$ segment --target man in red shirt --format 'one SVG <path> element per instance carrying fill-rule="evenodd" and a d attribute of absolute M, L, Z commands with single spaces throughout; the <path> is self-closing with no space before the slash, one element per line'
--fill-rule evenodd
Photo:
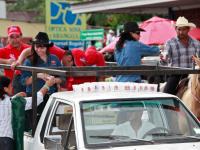
<path fill-rule="evenodd" d="M 79 67 L 84 66 L 105 66 L 105 61 L 103 55 L 94 49 L 92 48 L 88 48 L 85 52 L 82 50 L 78 48 L 76 48 L 71 50 L 71 53 L 66 53 L 66 57 L 65 57 L 63 57 L 62 62 L 65 67 L 67 65 L 64 65 L 66 61 L 69 63 L 69 58 L 68 59 L 67 56 L 69 57 L 69 54 L 71 57 L 70 61 L 71 66 L 75 66 Z M 82 76 L 80 77 L 68 77 L 67 76 L 65 85 L 63 85 L 61 89 L 64 90 L 69 90 L 69 91 L 73 90 L 72 85 L 81 84 L 87 82 L 95 82 L 97 81 L 97 77 L 95 76 Z M 99 81 L 104 81 L 104 77 L 99 77 Z"/>
<path fill-rule="evenodd" d="M 22 42 L 22 32 L 19 26 L 9 26 L 7 30 L 8 38 L 7 43 L 8 41 L 8 45 L 3 48 L 0 48 L 0 63 L 3 64 L 12 64 L 12 62 L 16 61 L 23 50 L 29 47 L 31 47 L 30 46 Z M 4 75 L 8 77 L 12 80 L 13 79 L 14 71 L 9 69 L 4 69 Z"/>
<path fill-rule="evenodd" d="M 0 48 L 0 63 L 3 64 L 11 64 L 18 59 L 19 56 L 23 50 L 31 46 L 22 42 L 22 32 L 19 26 L 11 26 L 7 28 L 8 40 L 7 38 L 8 45 L 3 48 Z M 14 71 L 9 69 L 4 69 L 4 75 L 10 78 L 13 83 L 13 89 L 14 94 L 25 90 L 22 85 L 21 85 L 19 81 L 20 73 L 21 72 L 17 71 L 15 73 L 15 78 L 14 75 Z"/>

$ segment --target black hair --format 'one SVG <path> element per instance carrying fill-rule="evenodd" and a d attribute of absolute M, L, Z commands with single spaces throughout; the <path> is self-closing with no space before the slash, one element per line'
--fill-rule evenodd
<path fill-rule="evenodd" d="M 33 43 L 31 49 L 31 55 L 29 57 L 30 60 L 32 65 L 35 66 L 38 62 L 38 61 L 40 58 L 38 54 L 36 52 L 35 47 L 35 43 Z M 50 54 L 49 51 L 49 46 L 46 46 L 47 50 L 46 48 L 46 55 L 48 56 Z"/>
<path fill-rule="evenodd" d="M 67 45 L 66 45 L 61 48 L 67 51 L 69 50 L 69 46 Z"/>
<path fill-rule="evenodd" d="M 69 55 L 73 57 L 72 52 L 70 50 L 66 50 L 64 54 L 64 55 L 68 56 Z"/>
<path fill-rule="evenodd" d="M 136 39 L 131 36 L 130 32 L 122 32 L 120 35 L 120 37 L 116 44 L 116 50 L 121 51 L 121 48 L 123 48 L 124 43 L 126 40 L 131 41 L 131 40 L 136 41 Z"/>
<path fill-rule="evenodd" d="M 92 40 L 91 43 L 92 46 L 95 46 L 96 42 L 95 40 Z"/>
<path fill-rule="evenodd" d="M 73 65 L 71 66 L 75 66 L 75 63 L 73 55 L 71 50 L 66 50 L 64 54 L 64 56 L 71 56 L 72 57 Z"/>
<path fill-rule="evenodd" d="M 5 94 L 7 94 L 7 92 L 5 92 L 4 88 L 9 86 L 9 85 L 11 81 L 8 77 L 2 76 L 0 76 L 0 98 L 2 101 L 5 97 Z"/>

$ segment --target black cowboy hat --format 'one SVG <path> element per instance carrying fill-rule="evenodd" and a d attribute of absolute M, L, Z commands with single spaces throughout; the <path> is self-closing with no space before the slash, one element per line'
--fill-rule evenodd
<path fill-rule="evenodd" d="M 137 23 L 135 22 L 128 22 L 124 24 L 124 32 L 130 32 L 137 33 L 135 32 L 146 31 L 140 28 L 139 27 Z"/>
<path fill-rule="evenodd" d="M 49 38 L 47 34 L 48 33 L 43 32 L 39 32 L 36 36 L 34 40 L 31 42 L 34 44 L 39 44 L 43 45 L 47 47 L 52 47 L 54 44 L 51 42 L 49 42 Z"/>

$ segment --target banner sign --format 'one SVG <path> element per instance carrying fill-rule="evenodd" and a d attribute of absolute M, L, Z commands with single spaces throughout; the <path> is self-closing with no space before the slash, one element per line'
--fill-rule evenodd
<path fill-rule="evenodd" d="M 81 30 L 81 35 L 80 33 L 81 40 L 100 40 L 104 39 L 104 29 L 93 29 L 89 30 Z"/>
<path fill-rule="evenodd" d="M 73 14 L 71 10 L 70 5 L 66 0 L 46 0 L 46 31 L 48 34 L 51 41 L 63 41 L 63 43 L 66 43 L 66 41 L 76 41 L 79 43 L 80 41 L 80 32 L 81 30 L 85 30 L 86 28 L 87 15 L 83 14 Z"/>

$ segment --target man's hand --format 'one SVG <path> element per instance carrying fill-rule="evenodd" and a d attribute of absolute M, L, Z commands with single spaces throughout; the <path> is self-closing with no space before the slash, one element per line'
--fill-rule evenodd
<path fill-rule="evenodd" d="M 161 52 L 164 51 L 164 45 L 158 45 L 158 49 L 159 48 Z"/>
<path fill-rule="evenodd" d="M 14 70 L 16 66 L 19 66 L 21 64 L 17 61 L 15 61 L 11 63 L 11 70 Z"/>
<path fill-rule="evenodd" d="M 53 76 L 48 76 L 50 77 L 46 80 L 45 84 L 50 87 L 56 83 L 56 78 Z"/>
<path fill-rule="evenodd" d="M 20 92 L 18 93 L 14 96 L 19 96 L 26 97 L 27 96 L 25 92 Z"/>
<path fill-rule="evenodd" d="M 49 80 L 51 77 L 55 77 L 45 73 L 37 73 L 37 78 L 39 78 L 45 81 Z"/>
<path fill-rule="evenodd" d="M 197 57 L 193 55 L 192 58 L 192 59 L 200 68 L 200 59 Z"/>
<path fill-rule="evenodd" d="M 12 64 L 15 60 L 11 58 L 9 59 L 7 59 L 6 64 Z"/>

